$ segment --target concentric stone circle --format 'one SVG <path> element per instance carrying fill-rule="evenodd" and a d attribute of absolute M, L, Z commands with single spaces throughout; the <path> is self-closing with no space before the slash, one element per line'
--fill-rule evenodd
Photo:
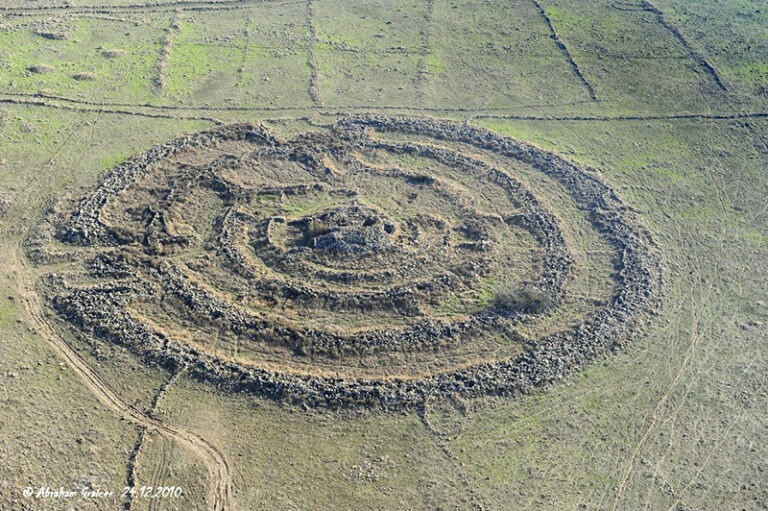
<path fill-rule="evenodd" d="M 225 126 L 159 145 L 117 166 L 94 191 L 56 223 L 58 242 L 70 247 L 75 263 L 71 272 L 49 276 L 43 291 L 62 319 L 96 340 L 124 345 L 151 363 L 180 368 L 227 388 L 310 405 L 411 407 L 437 396 L 513 395 L 555 381 L 629 338 L 650 314 L 660 290 L 660 258 L 647 234 L 615 192 L 591 171 L 543 150 L 471 125 L 433 119 L 368 115 L 341 119 L 330 129 L 310 131 L 286 141 L 257 123 Z M 593 279 L 603 282 L 593 294 L 581 291 Z M 579 248 L 582 234 L 595 246 Z M 596 278 L 591 267 L 608 267 Z"/>

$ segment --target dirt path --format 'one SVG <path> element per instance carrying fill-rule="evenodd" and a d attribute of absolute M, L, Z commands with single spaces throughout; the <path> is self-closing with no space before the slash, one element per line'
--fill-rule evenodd
<path fill-rule="evenodd" d="M 52 348 L 80 377 L 101 402 L 128 420 L 184 445 L 197 454 L 208 469 L 211 486 L 208 496 L 208 509 L 212 511 L 223 511 L 230 508 L 231 486 L 230 467 L 221 452 L 207 441 L 191 432 L 174 426 L 168 425 L 157 419 L 153 418 L 122 400 L 104 379 L 83 360 L 65 340 L 58 335 L 46 321 L 40 300 L 34 289 L 34 279 L 30 277 L 33 273 L 24 260 L 23 249 L 20 243 L 17 251 L 10 251 L 8 265 L 19 274 L 19 293 L 39 334 L 43 336 Z"/>
<path fill-rule="evenodd" d="M 707 308 L 711 301 L 719 275 L 719 268 L 725 252 L 728 229 L 728 225 L 723 225 L 719 236 L 720 240 L 717 255 L 712 262 L 714 273 L 707 284 L 704 290 L 698 290 L 695 286 L 694 281 L 691 282 L 690 303 L 690 311 L 691 321 L 688 347 L 673 380 L 659 400 L 651 415 L 651 420 L 645 432 L 633 451 L 626 471 L 623 476 L 611 507 L 611 511 L 617 511 L 621 501 L 634 474 L 635 466 L 642 451 L 662 416 L 673 392 L 676 390 L 689 364 L 695 353 L 699 342 L 703 319 L 708 312 Z M 718 185 L 714 183 L 722 214 L 726 215 L 727 209 L 723 201 L 723 195 Z M 677 239 L 685 239 L 685 235 L 677 225 Z M 699 271 L 695 271 L 693 280 L 700 277 Z M 706 466 L 714 450 L 709 455 L 704 462 Z M 670 510 L 680 502 L 679 496 Z M 700 262 L 696 268 L 704 267 L 704 263 Z M 703 464 L 696 476 L 703 470 Z M 654 478 L 658 472 L 658 468 L 654 472 Z"/>

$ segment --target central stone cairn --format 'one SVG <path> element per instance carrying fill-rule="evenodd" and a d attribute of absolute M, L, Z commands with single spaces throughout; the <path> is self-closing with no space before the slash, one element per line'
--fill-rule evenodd
<path fill-rule="evenodd" d="M 295 226 L 301 226 L 306 238 L 310 240 L 309 246 L 316 250 L 325 250 L 337 255 L 346 254 L 362 254 L 371 252 L 378 253 L 392 247 L 392 241 L 396 226 L 392 221 L 384 222 L 379 213 L 372 209 L 355 204 L 333 208 L 316 215 L 293 221 L 288 225 Z"/>
<path fill-rule="evenodd" d="M 591 174 L 554 155 L 474 127 L 432 120 L 366 116 L 344 119 L 329 130 L 312 132 L 284 141 L 257 124 L 227 126 L 163 144 L 118 166 L 90 196 L 56 222 L 58 240 L 72 247 L 73 271 L 48 277 L 41 288 L 60 316 L 90 337 L 126 346 L 149 362 L 187 370 L 224 387 L 312 405 L 374 405 L 392 408 L 418 405 L 429 397 L 455 395 L 512 395 L 558 379 L 626 339 L 645 318 L 659 291 L 658 255 L 615 193 Z M 517 174 L 536 175 L 558 185 L 571 211 L 581 215 L 579 229 L 564 228 L 563 219 L 548 208 Z M 574 292 L 585 277 L 580 261 L 611 251 L 598 265 L 609 266 L 598 292 Z M 595 250 L 570 251 L 569 237 L 590 228 Z"/>

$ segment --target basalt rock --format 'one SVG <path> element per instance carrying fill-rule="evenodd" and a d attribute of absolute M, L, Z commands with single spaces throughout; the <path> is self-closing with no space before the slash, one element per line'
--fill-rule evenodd
<path fill-rule="evenodd" d="M 282 140 L 261 126 L 242 124 L 222 127 L 162 144 L 119 165 L 62 220 L 47 220 L 59 242 L 71 246 L 78 278 L 43 280 L 46 295 L 59 315 L 85 334 L 129 348 L 150 363 L 178 367 L 224 388 L 318 406 L 380 406 L 388 409 L 415 406 L 434 396 L 514 396 L 559 380 L 630 338 L 648 317 L 660 294 L 660 257 L 648 235 L 619 196 L 593 172 L 551 153 L 471 125 L 427 119 L 368 115 L 341 119 L 333 129 Z M 515 172 L 520 165 L 562 188 L 572 207 L 612 254 L 611 284 L 599 306 L 582 305 L 573 289 L 584 271 L 573 254 L 560 217 Z M 39 236 L 28 244 L 39 255 L 53 239 Z M 537 337 L 529 333 L 537 325 L 547 325 L 546 333 Z M 560 316 L 571 318 L 567 324 L 552 323 Z M 574 324 L 573 310 L 584 313 Z"/>

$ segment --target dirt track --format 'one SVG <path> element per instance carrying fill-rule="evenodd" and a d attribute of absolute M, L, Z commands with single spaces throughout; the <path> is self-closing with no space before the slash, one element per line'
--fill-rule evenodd
<path fill-rule="evenodd" d="M 208 470 L 211 484 L 208 496 L 208 509 L 214 511 L 230 510 L 231 484 L 230 467 L 223 455 L 217 448 L 201 437 L 189 431 L 168 425 L 157 419 L 148 416 L 143 412 L 123 401 L 104 379 L 82 359 L 66 341 L 60 337 L 46 321 L 43 309 L 34 288 L 31 269 L 24 263 L 23 249 L 20 244 L 17 252 L 11 252 L 10 266 L 15 268 L 19 277 L 18 291 L 37 330 L 55 351 L 82 379 L 99 400 L 125 418 L 186 446 L 197 454 Z"/>

